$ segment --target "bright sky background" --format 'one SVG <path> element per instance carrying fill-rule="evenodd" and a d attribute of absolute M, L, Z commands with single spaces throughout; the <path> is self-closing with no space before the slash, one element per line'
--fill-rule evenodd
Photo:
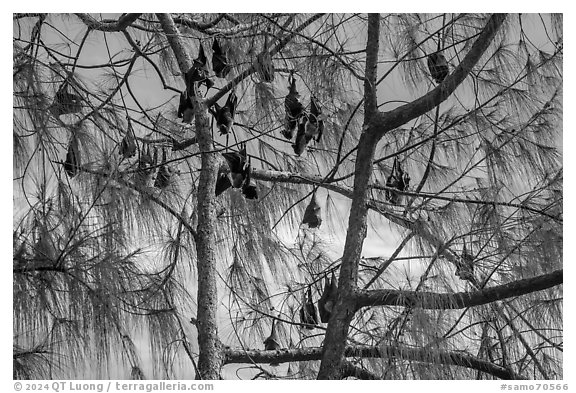
<path fill-rule="evenodd" d="M 327 11 L 332 12 L 385 11 L 410 12 L 437 11 L 532 12 L 564 12 L 565 45 L 564 70 L 571 71 L 574 67 L 574 17 L 567 6 L 568 2 L 555 1 L 537 2 L 486 1 L 471 3 L 438 1 L 432 2 L 413 1 L 395 2 L 343 2 L 326 1 L 256 2 L 241 3 L 227 0 L 219 2 L 169 2 L 169 11 L 187 11 L 191 8 L 198 12 L 254 12 L 271 11 L 308 12 Z M 12 46 L 8 38 L 12 36 L 12 24 L 11 17 L 13 12 L 58 12 L 83 8 L 82 12 L 93 12 L 117 10 L 121 12 L 130 11 L 158 11 L 159 6 L 158 2 L 121 2 L 128 10 L 118 8 L 119 1 L 101 1 L 90 4 L 66 1 L 57 4 L 37 1 L 18 2 L 8 2 L 9 12 L 3 13 L 6 23 L 1 26 L 6 30 L 2 37 L 2 55 L 6 58 L 3 75 L 7 78 L 10 73 L 9 67 L 12 63 Z M 565 165 L 565 173 L 566 177 L 564 191 L 567 204 L 564 208 L 566 226 L 565 235 L 569 247 L 574 220 L 574 210 L 570 203 L 573 199 L 573 157 L 566 150 Z M 575 341 L 571 333 L 576 328 L 571 313 L 567 311 L 565 319 L 565 354 L 564 359 L 565 381 L 570 383 L 570 390 L 576 388 L 576 381 L 569 371 L 576 364 L 573 360 Z M 5 323 L 2 328 L 2 381 L 4 386 L 11 386 L 6 391 L 12 391 L 11 376 L 12 329 L 11 324 Z M 574 122 L 570 104 L 574 102 L 573 92 L 570 88 L 573 84 L 573 75 L 567 71 L 564 87 L 564 107 L 569 109 L 564 115 L 565 129 L 569 131 L 564 134 L 564 151 L 574 142 L 573 130 Z M 2 275 L 3 315 L 11 315 L 12 294 L 11 275 L 7 267 Z M 7 223 L 13 221 L 6 218 L 0 237 L 5 264 L 9 265 L 9 253 L 11 249 L 11 228 Z M 428 389 L 441 386 L 445 389 L 449 387 L 478 391 L 486 391 L 480 384 L 470 381 L 454 384 L 426 381 Z M 12 123 L 11 91 L 3 96 L 2 124 L 8 128 Z M 11 167 L 12 153 L 12 145 L 6 130 L 6 139 L 2 147 L 2 163 L 7 168 Z M 574 250 L 566 246 L 564 256 L 567 281 L 574 276 L 576 270 L 572 265 Z M 2 199 L 2 205 L 7 216 L 12 205 L 12 199 L 5 195 Z M 571 285 L 565 285 L 564 292 L 567 302 L 573 301 L 574 293 Z M 12 182 L 12 171 L 4 171 L 6 186 Z M 391 382 L 387 382 L 387 389 L 401 386 Z M 289 385 L 285 383 L 280 387 L 285 389 Z M 374 255 L 371 250 L 364 255 Z M 221 386 L 233 387 L 229 383 Z M 242 386 L 234 385 L 241 390 Z"/>

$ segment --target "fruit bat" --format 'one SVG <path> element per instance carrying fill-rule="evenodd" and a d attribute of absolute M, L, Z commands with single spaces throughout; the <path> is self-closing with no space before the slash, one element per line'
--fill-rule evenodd
<path fill-rule="evenodd" d="M 474 275 L 473 273 L 474 269 L 474 258 L 467 250 L 466 244 L 465 240 L 464 240 L 461 258 L 456 262 L 456 268 L 455 275 L 464 280 L 474 280 Z"/>
<path fill-rule="evenodd" d="M 330 285 L 330 291 L 329 296 L 324 306 L 326 310 L 330 313 L 332 312 L 336 302 L 337 296 L 338 282 L 335 276 L 334 272 L 332 272 L 332 275 Z"/>
<path fill-rule="evenodd" d="M 404 172 L 396 156 L 395 157 L 391 174 L 387 178 L 386 183 L 386 187 L 390 188 L 394 188 L 400 191 L 405 191 L 409 188 L 410 178 L 408 173 Z M 386 190 L 386 195 L 385 193 L 386 200 L 393 204 L 398 204 L 400 201 L 400 194 L 392 190 Z"/>
<path fill-rule="evenodd" d="M 214 82 L 208 78 L 207 59 L 204 52 L 203 46 L 200 43 L 200 47 L 198 57 L 194 60 L 191 68 L 186 72 L 185 77 L 186 84 L 188 95 L 190 96 L 194 94 L 193 84 L 197 82 L 201 84 L 204 83 L 207 88 L 207 92 L 214 84 Z"/>
<path fill-rule="evenodd" d="M 137 147 L 135 139 L 134 132 L 132 126 L 128 122 L 128 128 L 126 134 L 122 140 L 120 146 L 119 153 L 125 158 L 129 158 L 133 157 L 136 153 Z"/>
<path fill-rule="evenodd" d="M 250 178 L 251 166 L 249 161 L 248 166 L 248 168 L 246 172 L 246 177 L 242 185 L 242 193 L 246 199 L 258 199 L 258 195 L 256 186 L 252 184 L 251 183 Z"/>
<path fill-rule="evenodd" d="M 296 81 L 292 73 L 289 75 L 289 91 L 284 101 L 285 113 L 284 129 L 282 131 L 283 136 L 287 139 L 291 139 L 294 131 L 298 125 L 300 119 L 304 113 L 304 108 L 302 104 L 299 100 L 299 94 L 296 87 Z"/>
<path fill-rule="evenodd" d="M 303 153 L 307 145 L 306 134 L 305 130 L 307 121 L 306 117 L 302 117 L 300 123 L 299 121 L 298 130 L 295 141 L 292 145 L 295 155 L 299 156 Z"/>
<path fill-rule="evenodd" d="M 215 191 L 215 195 L 218 196 L 232 186 L 232 183 L 227 173 L 225 172 L 219 172 L 216 184 Z"/>
<path fill-rule="evenodd" d="M 248 184 L 242 187 L 242 193 L 246 199 L 249 199 L 253 200 L 258 199 L 258 194 L 256 186 L 251 184 Z"/>
<path fill-rule="evenodd" d="M 82 99 L 78 95 L 70 93 L 68 90 L 68 82 L 65 81 L 59 88 L 56 93 L 54 102 L 52 108 L 53 113 L 57 116 L 65 114 L 79 113 L 82 109 Z"/>
<path fill-rule="evenodd" d="M 276 321 L 277 320 L 273 320 L 272 324 L 271 333 L 269 337 L 264 340 L 265 350 L 279 350 L 281 347 L 277 336 L 275 323 Z M 278 366 L 280 364 L 278 363 L 271 363 L 270 365 L 274 367 Z"/>
<path fill-rule="evenodd" d="M 225 104 L 222 108 L 216 102 L 214 105 L 215 110 L 211 111 L 216 119 L 217 126 L 221 135 L 228 134 L 232 126 L 238 99 L 233 90 L 229 95 Z"/>
<path fill-rule="evenodd" d="M 303 324 L 305 324 L 304 328 L 311 330 L 318 324 L 318 317 L 316 307 L 312 299 L 311 287 L 308 287 L 307 294 L 304 294 L 303 299 L 303 304 L 300 310 L 300 319 Z"/>
<path fill-rule="evenodd" d="M 310 202 L 305 210 L 303 219 L 302 224 L 308 224 L 308 228 L 319 228 L 322 222 L 321 213 L 321 208 L 317 201 L 315 192 Z"/>
<path fill-rule="evenodd" d="M 225 54 L 222 49 L 216 37 L 213 42 L 212 48 L 213 52 L 212 61 L 212 67 L 217 77 L 221 78 L 225 78 L 228 73 L 230 72 L 231 68 L 229 64 Z"/>
<path fill-rule="evenodd" d="M 306 143 L 313 139 L 318 143 L 323 133 L 324 125 L 322 118 L 321 120 L 322 114 L 321 110 L 318 106 L 315 99 L 313 97 L 311 100 L 311 108 L 310 113 L 307 118 L 307 121 L 305 127 Z"/>
<path fill-rule="evenodd" d="M 448 63 L 444 55 L 440 52 L 436 52 L 429 55 L 427 59 L 427 63 L 430 73 L 432 77 L 437 83 L 441 83 L 446 77 L 449 73 Z"/>
<path fill-rule="evenodd" d="M 166 152 L 164 148 L 162 150 L 162 160 L 158 170 L 154 184 L 154 188 L 155 187 L 162 189 L 166 188 L 170 183 L 172 172 L 171 168 L 166 164 Z"/>
<path fill-rule="evenodd" d="M 322 323 L 327 323 L 329 320 L 336 300 L 338 283 L 334 273 L 332 273 L 331 279 L 326 278 L 324 289 L 322 294 L 318 302 L 318 308 L 320 319 Z"/>
<path fill-rule="evenodd" d="M 193 121 L 194 117 L 194 108 L 193 103 L 187 91 L 181 93 L 177 115 L 178 118 L 183 118 L 182 122 L 189 124 Z"/>
<path fill-rule="evenodd" d="M 64 163 L 64 169 L 70 178 L 75 177 L 78 173 L 80 169 L 80 155 L 79 151 L 78 142 L 73 136 L 69 143 L 66 156 L 66 159 Z"/>
<path fill-rule="evenodd" d="M 229 166 L 232 180 L 232 186 L 235 188 L 239 188 L 243 185 L 245 181 L 249 176 L 250 167 L 247 161 L 247 154 L 246 147 L 244 144 L 242 148 L 239 152 L 227 152 L 222 154 L 226 160 Z"/>

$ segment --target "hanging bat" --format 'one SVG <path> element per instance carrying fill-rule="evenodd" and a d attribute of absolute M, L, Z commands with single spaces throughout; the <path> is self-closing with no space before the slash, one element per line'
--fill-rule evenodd
<path fill-rule="evenodd" d="M 80 156 L 78 143 L 77 139 L 73 136 L 70 141 L 68 147 L 66 157 L 64 164 L 64 169 L 70 178 L 74 177 L 79 173 L 80 169 Z"/>
<path fill-rule="evenodd" d="M 120 145 L 119 152 L 125 159 L 133 157 L 136 153 L 137 147 L 136 143 L 133 129 L 129 121 L 128 127 L 126 134 L 122 140 Z"/>
<path fill-rule="evenodd" d="M 212 61 L 212 67 L 214 72 L 217 77 L 221 78 L 225 78 L 230 71 L 231 67 L 228 62 L 228 60 L 225 54 L 220 45 L 219 41 L 215 38 L 213 42 L 212 48 L 213 52 Z"/>
<path fill-rule="evenodd" d="M 332 272 L 332 275 L 330 285 L 330 290 L 328 298 L 324 306 L 325 310 L 331 315 L 337 299 L 337 296 L 338 282 L 335 276 L 334 272 Z"/>
<path fill-rule="evenodd" d="M 281 348 L 278 337 L 276 331 L 276 326 L 275 324 L 276 320 L 273 320 L 272 324 L 271 333 L 269 337 L 264 340 L 265 350 L 278 350 Z M 279 363 L 269 363 L 271 364 L 269 365 L 274 367 L 279 366 Z"/>
<path fill-rule="evenodd" d="M 474 258 L 467 250 L 466 243 L 464 239 L 462 253 L 460 259 L 456 261 L 456 268 L 455 275 L 464 280 L 470 280 L 468 281 L 474 280 Z"/>
<path fill-rule="evenodd" d="M 231 182 L 230 178 L 226 172 L 219 172 L 216 184 L 215 191 L 215 195 L 218 196 L 232 186 L 232 182 Z"/>
<path fill-rule="evenodd" d="M 296 155 L 299 156 L 303 153 L 307 145 L 306 136 L 305 130 L 307 121 L 306 117 L 302 117 L 300 122 L 298 126 L 298 130 L 295 141 L 292 145 L 293 150 Z"/>
<path fill-rule="evenodd" d="M 220 107 L 216 102 L 214 105 L 215 110 L 211 111 L 214 116 L 216 120 L 217 126 L 221 135 L 228 134 L 232 126 L 238 99 L 233 90 L 229 95 L 226 102 L 224 106 Z"/>
<path fill-rule="evenodd" d="M 251 167 L 250 160 L 249 160 L 246 172 L 246 177 L 242 185 L 242 193 L 246 199 L 258 199 L 258 195 L 256 186 L 252 184 L 250 179 Z"/>
<path fill-rule="evenodd" d="M 399 194 L 391 189 L 387 189 L 385 192 L 385 196 L 386 200 L 395 205 L 397 205 L 399 201 Z M 395 176 L 391 173 L 387 178 L 386 183 L 386 187 L 389 188 L 396 188 L 397 182 Z"/>
<path fill-rule="evenodd" d="M 386 183 L 386 187 L 396 189 L 400 191 L 405 191 L 409 188 L 410 178 L 408 173 L 404 172 L 396 156 L 394 159 L 393 166 L 391 173 L 387 178 Z M 401 195 L 395 191 L 390 189 L 387 189 L 385 194 L 386 200 L 395 205 L 399 204 Z"/>
<path fill-rule="evenodd" d="M 178 118 L 183 118 L 182 122 L 189 124 L 193 121 L 194 117 L 194 108 L 193 103 L 187 91 L 181 93 L 177 115 Z"/>
<path fill-rule="evenodd" d="M 69 84 L 66 80 L 59 88 L 56 93 L 54 102 L 51 108 L 52 112 L 57 116 L 65 114 L 79 113 L 82 109 L 82 100 L 80 96 L 73 94 L 68 91 L 68 86 Z"/>
<path fill-rule="evenodd" d="M 232 180 L 232 186 L 235 188 L 240 188 L 244 183 L 247 177 L 249 177 L 249 171 L 250 169 L 247 160 L 247 154 L 246 147 L 244 144 L 242 148 L 239 152 L 227 152 L 222 154 L 226 160 L 229 166 Z"/>
<path fill-rule="evenodd" d="M 300 310 L 300 319 L 303 324 L 305 324 L 304 328 L 311 330 L 315 328 L 318 323 L 318 317 L 316 307 L 312 299 L 311 287 L 308 287 L 307 294 L 303 294 L 303 304 Z"/>
<path fill-rule="evenodd" d="M 193 84 L 197 82 L 200 84 L 204 83 L 207 88 L 207 92 L 214 84 L 214 82 L 208 78 L 207 60 L 202 44 L 200 46 L 198 57 L 194 60 L 191 68 L 186 72 L 185 77 L 188 95 L 190 96 L 194 94 Z"/>
<path fill-rule="evenodd" d="M 427 59 L 427 63 L 430 73 L 432 77 L 437 83 L 441 83 L 445 79 L 449 73 L 448 63 L 444 55 L 440 52 L 436 52 L 429 55 Z"/>
<path fill-rule="evenodd" d="M 258 199 L 258 194 L 256 186 L 251 184 L 248 184 L 242 187 L 242 193 L 246 199 L 248 199 L 253 200 Z"/>
<path fill-rule="evenodd" d="M 306 143 L 313 139 L 318 143 L 323 133 L 324 125 L 322 118 L 322 112 L 316 101 L 312 96 L 311 101 L 311 106 L 310 113 L 307 117 L 306 128 L 305 126 Z"/>
<path fill-rule="evenodd" d="M 162 148 L 162 160 L 158 170 L 154 184 L 154 188 L 155 187 L 162 189 L 166 188 L 170 183 L 171 178 L 172 174 L 172 170 L 166 162 L 166 152 L 164 148 Z"/>
<path fill-rule="evenodd" d="M 291 139 L 300 119 L 304 113 L 304 108 L 302 104 L 299 100 L 299 94 L 296 87 L 296 81 L 292 72 L 289 77 L 289 91 L 284 101 L 285 113 L 284 129 L 282 131 L 283 136 L 287 139 Z"/>
<path fill-rule="evenodd" d="M 318 308 L 320 319 L 322 323 L 328 323 L 336 300 L 338 283 L 336 277 L 332 271 L 332 276 L 330 280 L 326 277 L 324 289 L 322 294 L 318 302 Z"/>
<path fill-rule="evenodd" d="M 321 208 L 317 201 L 315 192 L 310 202 L 305 210 L 303 219 L 302 224 L 308 224 L 308 228 L 319 228 L 322 222 L 321 213 Z"/>

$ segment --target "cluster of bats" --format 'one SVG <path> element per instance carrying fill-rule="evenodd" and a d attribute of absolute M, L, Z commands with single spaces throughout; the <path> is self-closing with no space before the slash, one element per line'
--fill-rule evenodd
<path fill-rule="evenodd" d="M 246 147 L 243 143 L 239 152 L 229 152 L 221 153 L 228 167 L 228 169 L 221 167 L 219 171 L 215 191 L 215 195 L 218 196 L 231 187 L 237 189 L 241 189 L 242 195 L 247 199 L 258 199 L 258 195 L 256 185 L 252 184 L 250 179 L 251 169 L 250 159 L 247 155 Z"/>
<path fill-rule="evenodd" d="M 120 144 L 119 153 L 124 159 L 129 159 L 133 157 L 138 153 L 137 169 L 135 173 L 135 184 L 148 185 L 148 180 L 153 178 L 156 173 L 154 180 L 154 187 L 161 189 L 168 187 L 175 171 L 167 162 L 167 153 L 164 147 L 161 148 L 161 159 L 158 148 L 154 147 L 152 152 L 149 144 L 145 143 L 139 152 L 131 125 L 130 125 L 126 134 Z"/>
<path fill-rule="evenodd" d="M 309 113 L 301 102 L 293 70 L 288 77 L 289 89 L 284 101 L 285 115 L 282 135 L 290 141 L 297 134 L 292 147 L 296 155 L 300 156 L 311 140 L 318 142 L 323 134 L 325 117 L 316 99 L 311 96 Z M 250 163 L 244 146 L 240 151 L 222 153 L 228 168 L 220 171 L 215 195 L 219 195 L 230 187 L 241 189 L 244 196 L 249 199 L 257 199 L 257 189 L 250 181 Z M 213 85 L 208 68 L 208 60 L 201 44 L 199 53 L 192 66 L 185 74 L 186 88 L 181 94 L 177 115 L 185 123 L 191 123 L 194 117 L 193 94 L 193 87 L 195 83 L 206 86 L 207 92 Z M 146 176 L 159 164 L 156 183 L 161 189 L 169 183 L 171 172 L 166 164 L 166 152 L 162 148 L 162 158 L 160 163 L 151 154 L 148 146 L 139 151 L 138 172 Z M 238 100 L 233 89 L 222 107 L 217 102 L 209 110 L 215 119 L 217 128 L 221 135 L 228 135 L 233 126 Z M 82 97 L 69 91 L 69 84 L 66 80 L 57 91 L 54 102 L 50 109 L 56 116 L 80 112 L 82 108 Z M 386 200 L 394 204 L 399 204 L 401 195 L 393 190 L 404 191 L 409 187 L 410 177 L 401 167 L 400 162 L 395 158 L 392 170 L 386 181 Z M 225 78 L 233 68 L 219 41 L 215 38 L 212 44 L 212 70 L 217 78 Z M 448 63 L 442 52 L 438 51 L 427 56 L 427 64 L 431 76 L 437 83 L 441 83 L 449 73 Z M 265 50 L 258 55 L 253 67 L 263 82 L 273 82 L 275 71 L 273 62 L 269 52 Z M 73 136 L 69 143 L 64 168 L 69 177 L 75 177 L 80 169 L 80 153 L 77 139 Z M 322 221 L 320 215 L 320 207 L 314 195 L 305 212 L 303 224 L 308 224 L 310 228 L 319 227 Z M 134 157 L 138 149 L 133 131 L 130 126 L 121 143 L 120 154 L 126 158 Z"/>
<path fill-rule="evenodd" d="M 323 115 L 321 109 L 315 99 L 311 96 L 310 111 L 308 114 L 300 100 L 296 85 L 296 80 L 292 72 L 289 77 L 289 91 L 284 101 L 285 112 L 284 127 L 281 134 L 287 139 L 291 140 L 296 130 L 296 138 L 292 146 L 295 154 L 299 156 L 301 155 L 309 142 L 313 139 L 317 142 L 320 141 L 324 128 Z"/>

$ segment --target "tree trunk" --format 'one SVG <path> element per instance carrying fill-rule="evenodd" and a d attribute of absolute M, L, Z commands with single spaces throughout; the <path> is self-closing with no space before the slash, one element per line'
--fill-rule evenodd
<path fill-rule="evenodd" d="M 198 370 L 197 379 L 219 379 L 223 357 L 218 336 L 217 315 L 217 276 L 214 246 L 215 208 L 214 210 L 216 177 L 218 169 L 218 162 L 217 153 L 213 152 L 208 112 L 205 101 L 196 91 L 194 97 L 195 129 L 201 156 L 201 169 L 199 179 L 197 196 L 198 224 L 195 240 L 197 255 L 197 268 L 198 272 L 197 321 L 199 352 Z M 169 14 L 158 14 L 158 18 L 173 50 L 183 76 L 191 68 L 192 64 L 178 30 Z"/>
<path fill-rule="evenodd" d="M 324 350 L 319 372 L 318 379 L 341 379 L 343 375 L 344 352 L 346 347 L 349 325 L 356 311 L 355 296 L 357 288 L 358 265 L 367 229 L 368 193 L 374 155 L 377 139 L 367 126 L 373 115 L 377 112 L 376 87 L 377 63 L 379 44 L 379 28 L 380 18 L 379 14 L 369 14 L 364 90 L 365 113 L 364 118 L 364 130 L 360 137 L 356 159 L 355 176 L 351 208 L 347 233 L 339 280 L 338 299 L 330 319 L 324 343 Z"/>
<path fill-rule="evenodd" d="M 345 246 L 340 272 L 338 294 L 338 299 L 330 319 L 324 343 L 324 350 L 319 372 L 318 379 L 340 379 L 349 326 L 356 309 L 355 299 L 358 265 L 364 240 L 366 236 L 367 226 L 367 211 L 368 185 L 372 169 L 372 163 L 376 142 L 375 138 L 365 131 L 360 138 L 357 156 L 355 175 L 353 200 L 351 209 Z"/>

